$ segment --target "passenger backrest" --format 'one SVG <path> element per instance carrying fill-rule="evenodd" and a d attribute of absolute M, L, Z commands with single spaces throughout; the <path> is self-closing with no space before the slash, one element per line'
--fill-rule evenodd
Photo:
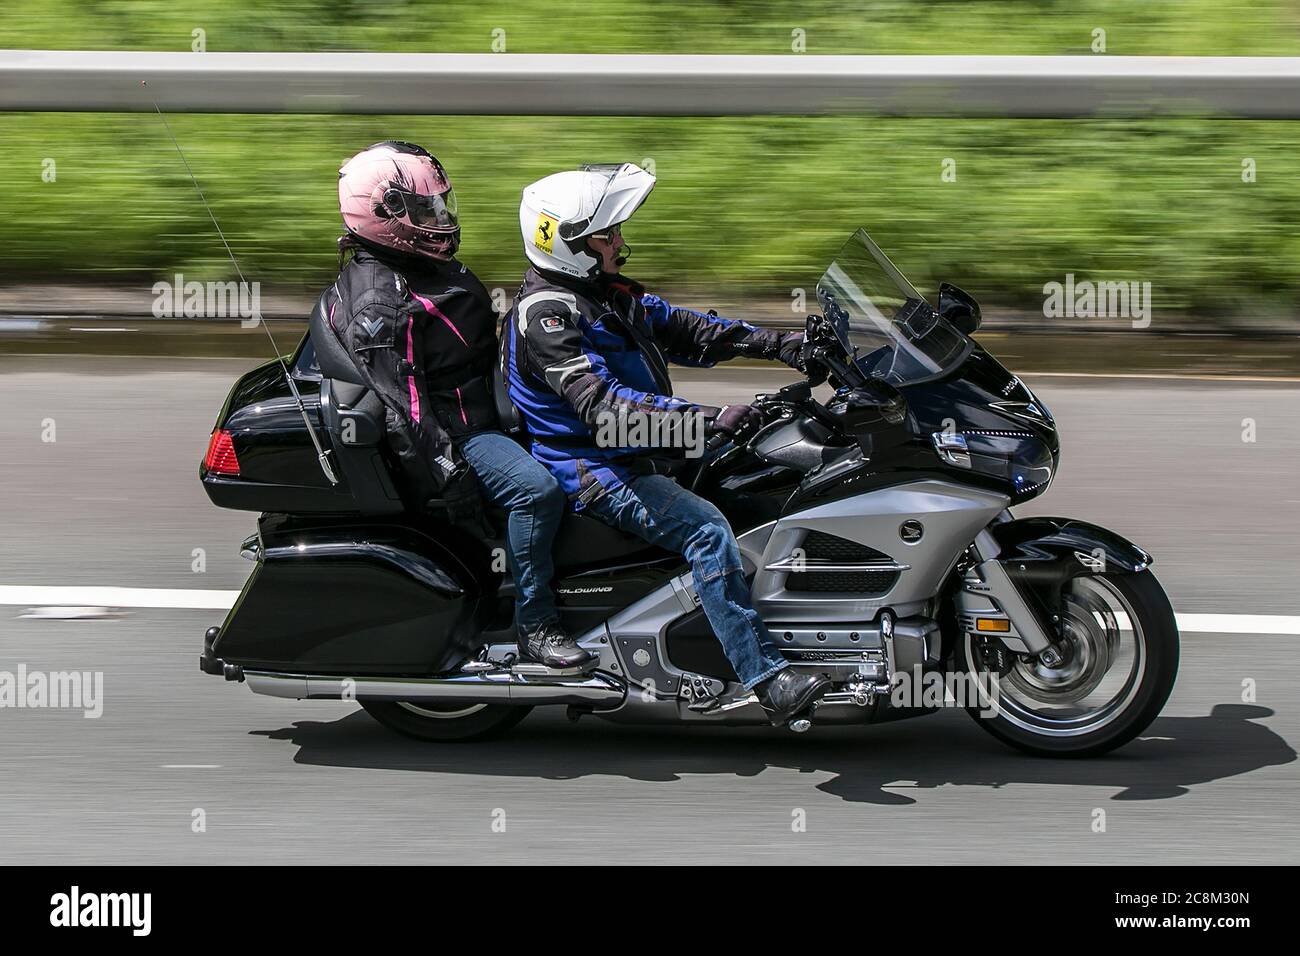
<path fill-rule="evenodd" d="M 327 302 L 331 290 L 327 289 L 319 298 L 309 317 L 309 333 L 316 353 L 317 363 L 323 376 L 356 385 L 365 385 L 352 359 L 330 325 Z"/>
<path fill-rule="evenodd" d="M 521 441 L 527 435 L 522 418 L 510 399 L 505 376 L 506 351 L 509 346 L 508 330 L 506 324 L 512 312 L 503 317 L 498 327 L 498 337 L 499 357 L 493 368 L 491 385 L 496 413 L 502 431 Z"/>
<path fill-rule="evenodd" d="M 309 333 L 321 372 L 320 407 L 321 418 L 338 468 L 347 484 L 358 511 L 363 514 L 388 514 L 404 511 L 404 505 L 380 450 L 386 429 L 384 406 L 377 395 L 366 387 L 350 356 L 330 326 L 326 303 L 329 296 L 329 289 L 319 299 L 309 318 Z"/>
<path fill-rule="evenodd" d="M 522 418 L 510 400 L 508 391 L 500 364 L 494 364 L 492 375 L 492 384 L 493 396 L 499 423 L 503 432 L 517 438 L 526 434 Z"/>

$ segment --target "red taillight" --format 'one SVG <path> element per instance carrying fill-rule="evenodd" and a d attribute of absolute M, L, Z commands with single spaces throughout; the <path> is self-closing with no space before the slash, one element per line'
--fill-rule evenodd
<path fill-rule="evenodd" d="M 240 472 L 239 464 L 233 444 L 231 432 L 219 428 L 212 434 L 204 461 L 204 466 L 208 472 L 224 475 L 238 476 Z"/>

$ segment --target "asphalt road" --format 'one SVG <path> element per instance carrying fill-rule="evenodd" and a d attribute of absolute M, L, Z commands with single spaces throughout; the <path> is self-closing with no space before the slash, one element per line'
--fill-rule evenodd
<path fill-rule="evenodd" d="M 1295 635 L 1186 633 L 1180 679 L 1165 713 L 1141 739 L 1106 759 L 1046 762 L 1007 750 L 958 712 L 873 728 L 819 729 L 798 738 L 783 731 L 630 728 L 536 712 L 502 741 L 462 746 L 424 745 L 392 735 L 348 704 L 270 700 L 197 672 L 195 661 L 204 627 L 220 621 L 221 611 L 135 609 L 85 620 L 32 619 L 23 605 L 0 605 L 0 669 L 103 671 L 103 715 L 89 720 L 76 710 L 0 708 L 0 862 L 172 863 L 613 862 L 1295 862 L 1300 713 Z M 247 361 L 0 357 L 0 585 L 105 585 L 178 589 L 238 589 L 250 566 L 234 553 L 254 516 L 211 508 L 195 474 L 220 401 Z M 1155 569 L 1181 613 L 1295 615 L 1300 516 L 1300 385 L 1042 376 L 1030 380 L 1062 425 L 1063 471 L 1045 498 L 1022 511 L 1080 516 L 1115 529 L 1155 553 Z M 679 392 L 705 400 L 734 400 L 781 383 L 781 374 L 748 369 L 681 376 Z M 1253 419 L 1256 441 L 1242 441 L 1243 419 Z M 191 829 L 197 808 L 205 812 L 206 832 Z M 1255 700 L 1243 703 L 1243 681 L 1254 681 Z"/>

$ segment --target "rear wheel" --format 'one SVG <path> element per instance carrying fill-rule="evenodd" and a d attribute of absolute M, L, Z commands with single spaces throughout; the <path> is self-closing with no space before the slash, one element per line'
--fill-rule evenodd
<path fill-rule="evenodd" d="M 425 741 L 440 742 L 463 742 L 486 739 L 506 732 L 524 719 L 532 708 L 527 706 L 515 706 L 496 704 L 435 704 L 427 702 L 361 700 L 361 705 L 371 716 L 386 727 L 406 736 Z"/>
<path fill-rule="evenodd" d="M 1036 658 L 1021 657 L 967 632 L 958 642 L 957 665 L 988 687 L 996 676 L 996 706 L 966 708 L 984 730 L 1003 741 L 1031 754 L 1053 756 L 1094 756 L 1124 745 L 1144 730 L 1159 713 L 1172 690 L 1179 661 L 1179 639 L 1174 613 L 1163 590 L 1150 571 L 1135 574 L 1082 576 L 1072 579 L 1062 593 L 1063 637 L 1055 646 L 1063 659 L 1051 667 Z"/>

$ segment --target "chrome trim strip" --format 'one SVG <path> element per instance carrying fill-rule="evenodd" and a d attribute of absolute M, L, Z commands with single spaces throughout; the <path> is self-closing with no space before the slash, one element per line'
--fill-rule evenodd
<path fill-rule="evenodd" d="M 911 569 L 911 565 L 892 561 L 876 563 L 868 562 L 849 562 L 843 563 L 829 562 L 821 563 L 817 559 L 799 558 L 789 556 L 766 565 L 764 569 L 768 571 L 817 572 L 845 573 L 867 571 L 905 571 Z"/>
<path fill-rule="evenodd" d="M 625 685 L 618 678 L 598 672 L 572 676 L 547 676 L 517 674 L 502 670 L 453 675 L 448 677 L 403 679 L 306 675 L 253 670 L 245 672 L 245 681 L 254 693 L 292 699 L 361 699 L 536 704 L 581 704 L 608 707 L 620 705 L 626 696 Z"/>
<path fill-rule="evenodd" d="M 972 467 L 972 463 L 968 450 L 968 441 L 963 433 L 934 432 L 931 436 L 932 444 L 939 457 L 950 464 L 968 469 Z"/>

